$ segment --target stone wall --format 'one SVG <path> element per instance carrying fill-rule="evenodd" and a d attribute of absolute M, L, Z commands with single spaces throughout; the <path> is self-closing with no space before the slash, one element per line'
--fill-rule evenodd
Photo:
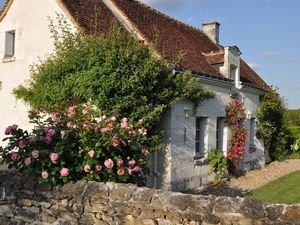
<path fill-rule="evenodd" d="M 269 204 L 261 202 L 251 198 L 235 198 L 193 195 L 170 192 L 146 188 L 140 188 L 134 185 L 109 183 L 102 183 L 82 181 L 74 183 L 70 183 L 62 187 L 51 190 L 49 186 L 37 184 L 34 179 L 20 176 L 17 172 L 7 171 L 0 171 L 0 186 L 5 188 L 5 199 L 0 202 L 0 225 L 13 224 L 34 224 L 38 225 L 55 224 L 77 224 L 88 225 L 92 224 L 101 225 L 114 224 L 143 225 L 205 224 L 239 224 L 244 225 L 281 224 L 300 224 L 300 205 L 291 205 Z"/>

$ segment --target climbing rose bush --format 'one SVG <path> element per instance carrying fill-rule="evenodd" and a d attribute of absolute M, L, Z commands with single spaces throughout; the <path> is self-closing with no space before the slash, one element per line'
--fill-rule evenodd
<path fill-rule="evenodd" d="M 100 181 L 127 182 L 141 184 L 143 183 L 147 172 L 147 158 L 149 151 L 143 145 L 147 139 L 147 131 L 143 126 L 143 120 L 133 121 L 127 118 L 120 118 L 116 115 L 110 116 L 103 115 L 93 106 L 85 104 L 70 107 L 63 113 L 58 112 L 48 117 L 36 112 L 30 112 L 29 117 L 35 128 L 31 132 L 23 130 L 16 125 L 9 126 L 5 131 L 7 137 L 2 141 L 8 141 L 7 147 L 0 147 L 0 155 L 2 158 L 2 164 L 6 164 L 11 168 L 15 168 L 24 174 L 36 176 L 41 182 L 48 183 L 55 185 L 82 179 Z"/>
<path fill-rule="evenodd" d="M 245 155 L 246 151 L 245 146 L 246 144 L 247 130 L 240 122 L 240 120 L 242 120 L 246 118 L 245 114 L 244 105 L 240 100 L 236 99 L 234 99 L 226 106 L 225 111 L 226 114 L 225 125 L 231 129 L 231 136 L 229 142 L 229 147 L 226 156 L 229 162 L 229 167 L 233 167 L 232 170 L 237 170 L 238 168 L 238 164 L 239 160 L 243 158 Z"/>

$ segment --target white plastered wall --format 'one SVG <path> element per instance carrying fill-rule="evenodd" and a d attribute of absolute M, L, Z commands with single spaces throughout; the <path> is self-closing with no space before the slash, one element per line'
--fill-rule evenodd
<path fill-rule="evenodd" d="M 53 51 L 53 42 L 50 37 L 49 24 L 49 18 L 54 19 L 56 18 L 57 14 L 64 14 L 62 10 L 55 0 L 14 0 L 6 15 L 0 23 L 0 81 L 2 84 L 2 88 L 0 91 L 0 116 L 1 120 L 0 125 L 0 141 L 2 141 L 4 134 L 4 130 L 8 125 L 17 124 L 24 129 L 28 129 L 31 127 L 28 123 L 27 112 L 29 108 L 22 102 L 16 99 L 12 94 L 12 90 L 21 84 L 25 84 L 26 80 L 30 78 L 29 68 L 32 63 L 37 62 L 41 59 L 43 59 Z M 10 31 L 11 30 L 15 30 L 15 61 L 3 62 L 5 41 L 5 32 Z"/>
<path fill-rule="evenodd" d="M 198 106 L 196 114 L 188 117 L 185 116 L 185 110 L 188 109 L 192 110 L 193 106 L 190 102 L 182 101 L 172 106 L 171 110 L 170 133 L 170 142 L 168 146 L 168 152 L 170 164 L 164 169 L 170 173 L 170 179 L 164 181 L 164 187 L 170 190 L 177 191 L 193 189 L 210 182 L 212 178 L 209 166 L 206 160 L 201 159 L 201 160 L 194 159 L 195 155 L 195 136 L 196 130 L 195 123 L 196 117 L 208 117 L 208 121 L 207 134 L 205 138 L 207 149 L 209 150 L 216 147 L 216 135 L 217 117 L 225 117 L 225 106 L 232 100 L 230 96 L 233 86 L 228 84 L 220 85 L 205 84 L 204 86 L 216 93 L 215 97 L 203 102 Z M 262 141 L 255 138 L 255 143 L 256 149 L 253 153 L 248 153 L 249 145 L 248 141 L 246 145 L 247 152 L 242 164 L 242 169 L 248 169 L 256 163 L 263 167 L 264 163 L 264 151 Z M 245 105 L 245 109 L 249 118 L 255 117 L 255 113 L 259 103 L 259 94 L 255 92 L 251 94 L 251 89 L 247 88 L 243 88 L 242 99 Z M 227 148 L 227 140 L 229 139 L 230 133 L 229 129 L 225 127 L 223 135 L 224 140 L 223 145 L 224 154 L 226 154 Z M 245 123 L 246 128 L 249 129 L 249 120 L 247 119 Z M 170 181 L 169 185 L 166 184 Z"/>

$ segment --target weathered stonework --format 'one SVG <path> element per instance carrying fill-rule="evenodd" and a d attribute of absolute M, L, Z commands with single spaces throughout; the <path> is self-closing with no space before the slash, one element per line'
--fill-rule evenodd
<path fill-rule="evenodd" d="M 16 172 L 9 170 L 4 171 L 0 171 L 0 187 L 5 187 L 6 196 L 4 200 L 0 202 L 0 225 L 28 224 L 43 225 L 117 225 L 121 224 L 130 225 L 172 225 L 176 224 L 205 225 L 213 224 L 230 225 L 235 225 L 300 224 L 300 205 L 271 204 L 259 201 L 252 198 L 238 198 L 194 195 L 171 192 L 146 188 L 141 188 L 130 184 L 100 183 L 95 182 L 79 181 L 75 183 L 70 183 L 62 187 L 55 188 L 51 190 L 50 186 L 37 184 L 35 180 L 24 177 Z"/>

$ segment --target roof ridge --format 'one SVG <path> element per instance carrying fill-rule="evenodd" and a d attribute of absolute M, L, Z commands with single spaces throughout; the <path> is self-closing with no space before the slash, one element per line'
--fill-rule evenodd
<path fill-rule="evenodd" d="M 155 12 L 169 19 L 170 19 L 175 22 L 186 26 L 195 30 L 199 31 L 203 34 L 206 35 L 201 28 L 196 27 L 182 21 L 180 21 L 180 20 L 170 16 L 165 13 L 162 12 L 150 6 L 145 3 L 140 1 L 141 0 L 131 0 L 134 1 L 138 3 Z M 217 45 L 219 45 L 218 43 Z"/>

